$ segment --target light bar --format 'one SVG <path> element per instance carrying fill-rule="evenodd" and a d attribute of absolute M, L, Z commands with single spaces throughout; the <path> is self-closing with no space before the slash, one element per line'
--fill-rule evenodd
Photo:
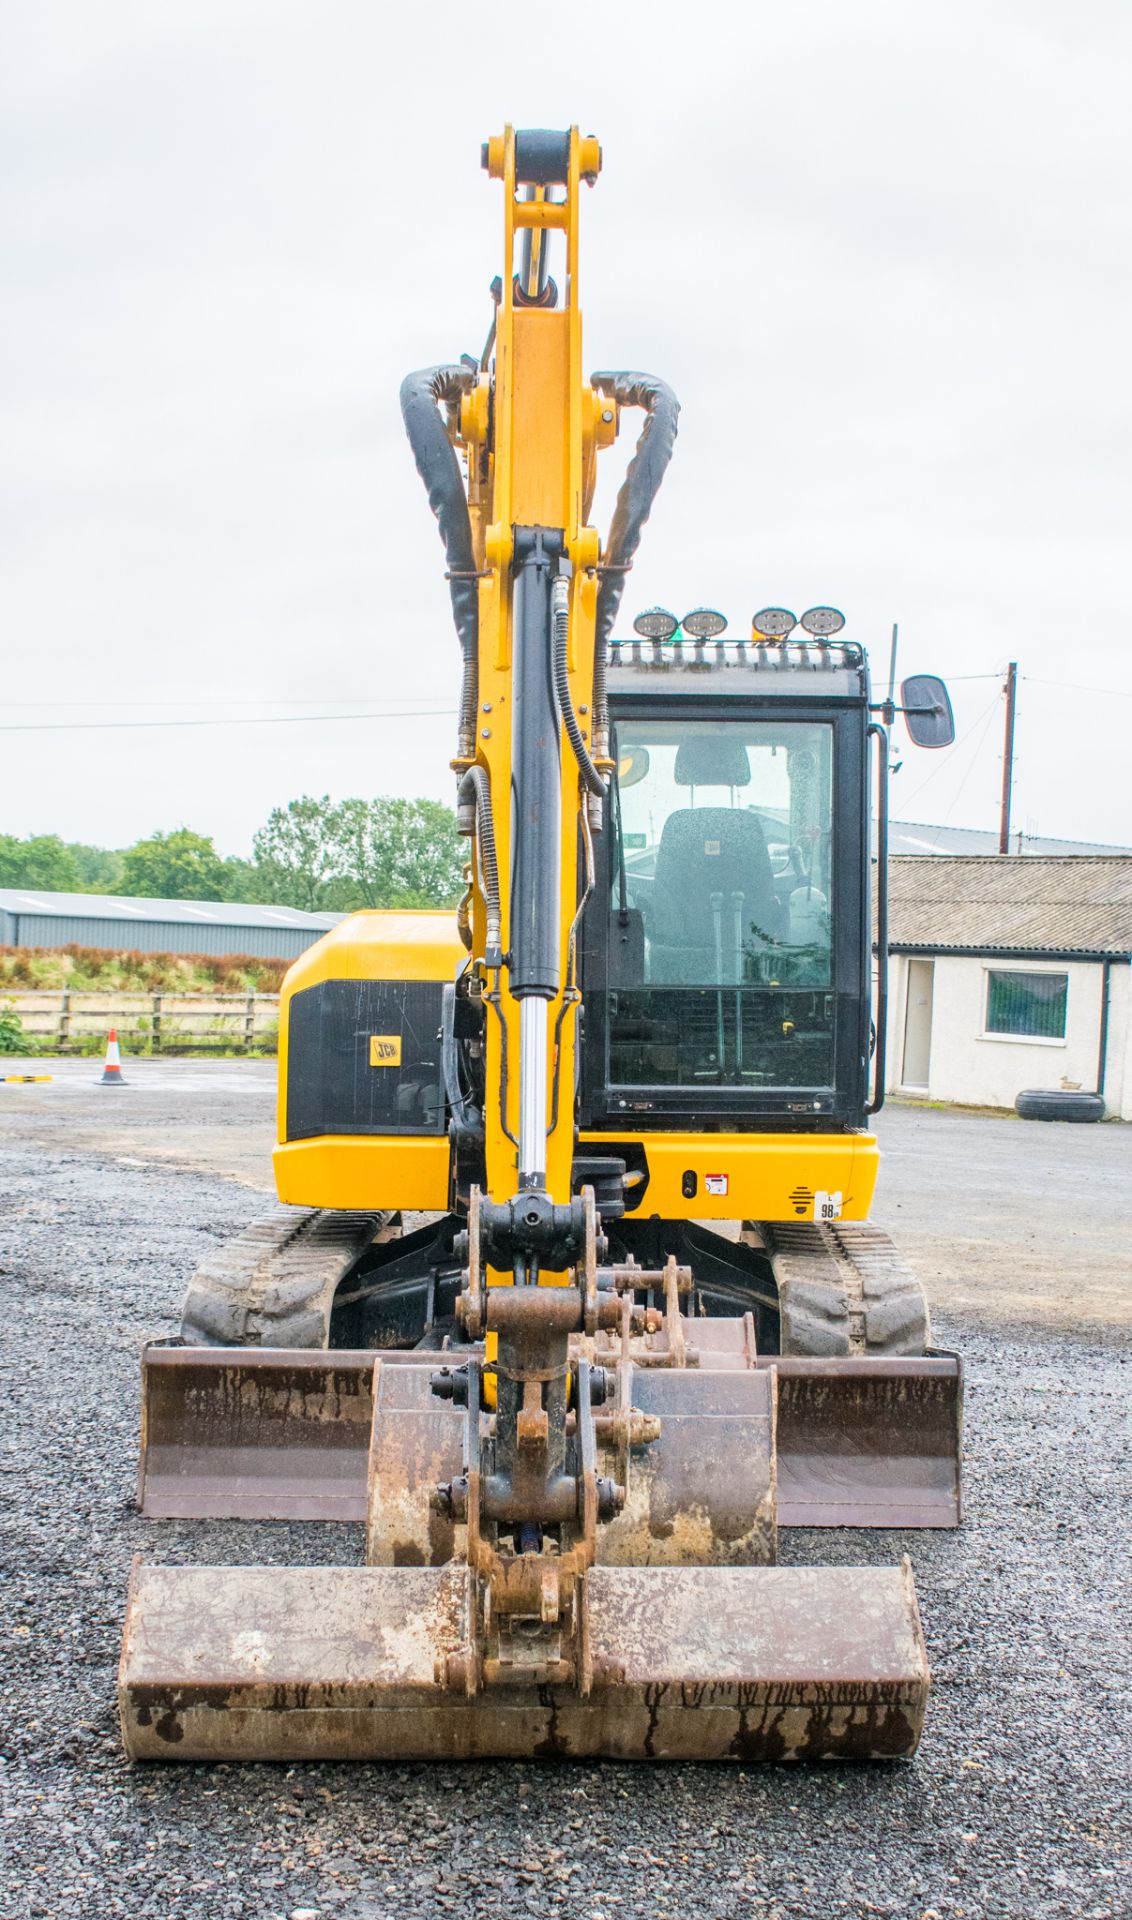
<path fill-rule="evenodd" d="M 752 626 L 754 634 L 763 638 L 780 639 L 789 634 L 797 624 L 797 617 L 791 612 L 783 608 L 769 607 L 753 615 Z"/>
<path fill-rule="evenodd" d="M 676 616 L 667 610 L 660 607 L 654 607 L 645 610 L 634 619 L 633 626 L 634 632 L 643 639 L 663 641 L 669 640 L 679 629 L 680 623 Z"/>

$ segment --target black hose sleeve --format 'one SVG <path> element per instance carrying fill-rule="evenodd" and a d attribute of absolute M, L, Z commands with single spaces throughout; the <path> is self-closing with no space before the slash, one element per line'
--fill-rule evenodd
<path fill-rule="evenodd" d="M 605 647 L 614 624 L 625 584 L 625 572 L 637 551 L 642 530 L 654 503 L 673 452 L 680 408 L 674 392 L 665 382 L 642 372 L 604 372 L 592 374 L 591 385 L 621 406 L 643 407 L 647 416 L 618 496 L 603 558 L 604 568 L 598 592 L 596 631 L 599 654 L 604 663 Z"/>
<path fill-rule="evenodd" d="M 501 942 L 501 901 L 498 864 L 490 786 L 486 770 L 477 764 L 467 769 L 460 782 L 457 794 L 458 806 L 474 803 L 476 814 L 476 832 L 486 911 L 486 942 L 485 965 L 491 969 L 502 965 Z"/>
<path fill-rule="evenodd" d="M 571 698 L 568 672 L 567 649 L 569 623 L 568 606 L 563 598 L 563 603 L 554 605 L 553 617 L 554 645 L 553 663 L 556 692 L 564 726 L 580 772 L 583 784 L 588 792 L 600 798 L 605 798 L 606 785 L 593 761 L 581 732 Z"/>
<path fill-rule="evenodd" d="M 465 661 L 460 718 L 461 734 L 475 727 L 478 629 L 478 588 L 469 509 L 459 462 L 438 406 L 457 403 L 476 381 L 475 371 L 463 365 L 447 365 L 411 372 L 401 384 L 400 400 L 403 419 L 418 471 L 425 485 L 431 509 L 437 519 L 446 554 L 452 610 Z M 471 750 L 462 742 L 461 751 Z"/>

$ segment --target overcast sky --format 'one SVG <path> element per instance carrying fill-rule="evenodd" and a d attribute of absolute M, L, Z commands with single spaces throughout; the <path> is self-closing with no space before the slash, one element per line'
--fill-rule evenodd
<path fill-rule="evenodd" d="M 240 853 L 271 808 L 298 794 L 421 793 L 448 799 L 458 667 L 439 540 L 402 433 L 397 394 L 404 371 L 481 348 L 501 243 L 501 188 L 479 171 L 479 142 L 504 125 L 582 125 L 602 138 L 606 170 L 583 206 L 582 290 L 588 367 L 643 367 L 670 380 L 684 405 L 677 453 L 625 595 L 623 627 L 644 604 L 719 604 L 741 636 L 758 606 L 836 603 L 884 675 L 891 622 L 900 621 L 902 667 L 952 675 L 960 742 L 946 755 L 906 752 L 892 799 L 901 818 L 989 828 L 997 823 L 1002 707 L 994 677 L 1012 657 L 1021 670 L 1015 823 L 1041 833 L 1132 843 L 1127 602 L 1131 503 L 1130 9 L 1116 0 L 954 0 L 945 8 L 891 3 L 577 4 L 567 9 L 265 0 L 42 0 L 9 13 L 0 99 L 2 618 L 0 829 L 114 844 L 187 823 Z M 49 731 L 64 722 L 196 718 L 240 725 Z M 400 717 L 244 725 L 246 715 L 362 714 L 384 706 Z M 638 421 L 604 457 L 602 525 Z"/>

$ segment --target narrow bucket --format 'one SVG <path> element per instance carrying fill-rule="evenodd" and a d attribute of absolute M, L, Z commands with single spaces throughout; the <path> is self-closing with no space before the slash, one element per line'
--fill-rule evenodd
<path fill-rule="evenodd" d="M 158 1518 L 307 1519 L 365 1521 L 367 1464 L 371 1428 L 373 1352 L 191 1347 L 178 1345 L 147 1345 L 142 1354 L 142 1408 L 138 1503 L 143 1514 Z"/>
<path fill-rule="evenodd" d="M 593 1690 L 494 1688 L 471 1697 L 451 1691 L 437 1679 L 467 1639 L 471 1588 L 466 1567 L 231 1568 L 133 1567 L 118 1684 L 122 1736 L 136 1761 L 415 1760 L 552 1757 L 760 1761 L 892 1758 L 912 1755 L 920 1738 L 930 1678 L 908 1562 L 895 1568 L 598 1567 L 587 1578 Z"/>
<path fill-rule="evenodd" d="M 957 1355 L 919 1358 L 801 1359 L 776 1357 L 759 1363 L 774 1366 L 778 1380 L 778 1517 L 780 1526 L 903 1528 L 953 1528 L 961 1519 L 962 1369 Z"/>

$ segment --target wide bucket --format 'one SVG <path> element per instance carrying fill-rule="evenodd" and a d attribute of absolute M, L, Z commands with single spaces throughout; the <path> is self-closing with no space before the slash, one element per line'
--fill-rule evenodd
<path fill-rule="evenodd" d="M 593 1690 L 494 1688 L 470 1698 L 449 1690 L 439 1677 L 468 1638 L 472 1588 L 466 1567 L 231 1568 L 133 1567 L 118 1684 L 122 1739 L 134 1760 L 227 1761 L 529 1759 L 534 1757 L 770 1761 L 910 1757 L 920 1738 L 930 1677 L 908 1562 L 886 1569 L 743 1567 L 597 1567 L 586 1577 Z"/>
<path fill-rule="evenodd" d="M 246 1349 L 149 1345 L 143 1353 L 139 1506 L 149 1517 L 366 1520 L 374 1351 Z M 815 1360 L 759 1356 L 758 1369 L 774 1368 L 777 1378 L 777 1498 L 779 1526 L 955 1527 L 961 1514 L 962 1374 L 957 1357 Z M 437 1355 L 385 1351 L 382 1364 L 436 1365 Z M 693 1392 L 698 1370 L 689 1368 L 685 1379 Z"/>

